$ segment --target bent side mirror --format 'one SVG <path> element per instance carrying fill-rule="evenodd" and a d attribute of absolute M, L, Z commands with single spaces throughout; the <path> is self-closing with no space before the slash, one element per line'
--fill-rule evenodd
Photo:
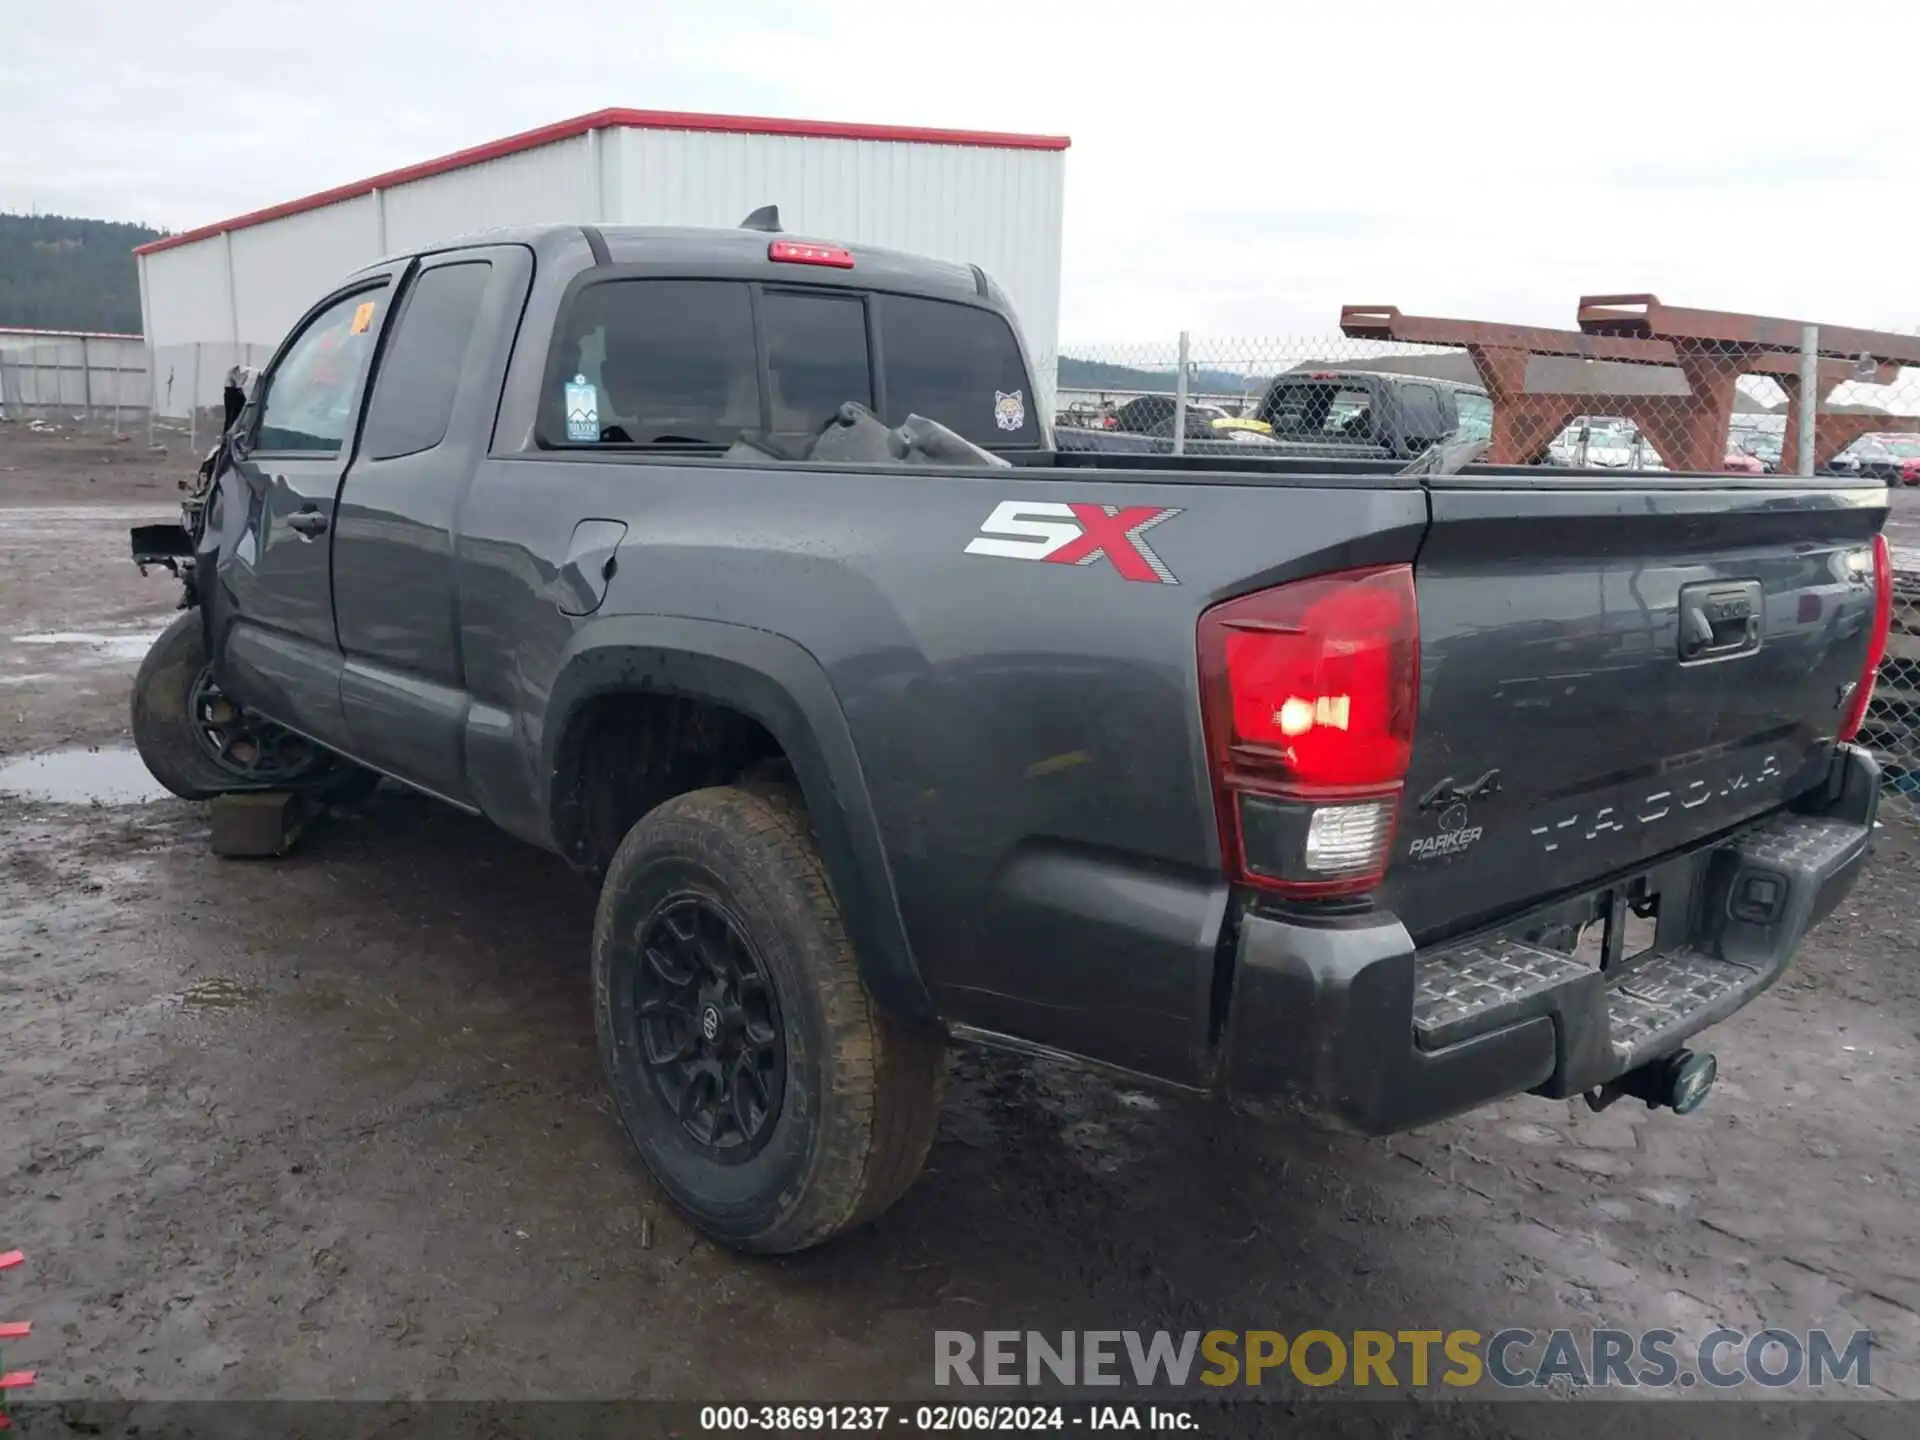
<path fill-rule="evenodd" d="M 224 430 L 230 430 L 244 409 L 254 398 L 258 389 L 259 371 L 249 366 L 235 366 L 229 370 L 225 379 L 223 394 Z"/>

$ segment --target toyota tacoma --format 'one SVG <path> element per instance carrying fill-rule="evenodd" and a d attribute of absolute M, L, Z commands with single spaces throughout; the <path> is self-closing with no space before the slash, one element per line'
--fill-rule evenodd
<path fill-rule="evenodd" d="M 172 525 L 135 531 L 134 558 L 181 574 L 187 605 L 140 669 L 134 733 L 152 772 L 178 795 L 349 790 L 384 775 L 555 852 L 600 881 L 591 974 L 600 1050 L 621 1121 L 659 1185 L 710 1235 L 746 1250 L 800 1250 L 876 1216 L 911 1185 L 929 1150 L 949 1043 L 975 1042 L 1198 1094 L 1283 1097 L 1360 1132 L 1394 1132 L 1520 1093 L 1691 1109 L 1714 1073 L 1688 1042 L 1769 987 L 1855 879 L 1876 819 L 1878 768 L 1855 743 L 1888 627 L 1887 488 L 1873 480 L 1526 471 L 1422 458 L 1061 453 L 1004 295 L 978 268 L 786 235 L 764 211 L 738 231 L 546 226 L 451 243 L 363 268 L 309 309 L 259 376 L 230 392 L 230 422 Z"/>

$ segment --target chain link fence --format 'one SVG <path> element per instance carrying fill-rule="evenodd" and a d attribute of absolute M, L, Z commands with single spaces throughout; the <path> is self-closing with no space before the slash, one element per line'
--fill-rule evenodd
<path fill-rule="evenodd" d="M 1338 335 L 1299 339 L 1213 339 L 1181 334 L 1146 343 L 1063 345 L 1055 363 L 1055 434 L 1062 448 L 1156 449 L 1167 453 L 1412 460 L 1442 442 L 1494 465 L 1645 473 L 1653 484 L 1664 474 L 1868 476 L 1888 484 L 1893 507 L 1887 530 L 1897 580 L 1892 632 L 1862 737 L 1886 766 L 1888 814 L 1920 815 L 1920 335 L 1759 322 L 1756 317 L 1670 310 L 1647 297 L 1602 297 L 1581 304 L 1581 329 L 1568 331 L 1405 316 L 1390 307 L 1347 307 Z M 1816 398 L 1814 423 L 1802 424 L 1800 396 Z"/>
<path fill-rule="evenodd" d="M 191 452 L 212 441 L 221 422 L 225 376 L 235 365 L 265 366 L 275 346 L 224 342 L 195 342 L 156 347 L 150 353 L 138 337 L 93 337 L 74 335 L 21 343 L 0 343 L 0 419 L 51 429 L 110 427 L 115 434 L 144 430 L 151 445 L 184 439 Z"/>

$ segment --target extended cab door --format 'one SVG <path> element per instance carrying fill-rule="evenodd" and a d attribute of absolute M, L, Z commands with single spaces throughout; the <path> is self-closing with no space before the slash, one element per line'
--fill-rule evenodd
<path fill-rule="evenodd" d="M 214 643 L 221 658 L 223 684 L 237 700 L 323 743 L 341 747 L 346 737 L 339 697 L 340 659 L 335 636 L 330 549 L 336 490 L 351 456 L 364 383 L 386 316 L 396 267 L 358 277 L 315 307 L 295 328 L 267 370 L 242 428 L 225 492 L 227 505 L 245 505 L 244 515 L 227 519 L 237 533 L 221 557 Z"/>
<path fill-rule="evenodd" d="M 352 757 L 460 804 L 468 801 L 463 735 L 470 703 L 460 647 L 455 520 L 470 479 L 488 445 L 510 344 L 532 275 L 532 253 L 523 246 L 482 246 L 423 257 L 401 293 L 371 386 L 358 453 L 341 484 L 333 530 L 334 605 L 343 664 L 340 691 Z"/>

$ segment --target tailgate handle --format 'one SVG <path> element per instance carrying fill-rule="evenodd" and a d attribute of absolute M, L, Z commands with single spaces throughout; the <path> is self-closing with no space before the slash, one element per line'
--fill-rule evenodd
<path fill-rule="evenodd" d="M 1758 580 L 1732 583 L 1708 582 L 1682 587 L 1679 596 L 1679 656 L 1683 662 L 1725 659 L 1757 651 L 1761 640 L 1762 589 Z"/>

